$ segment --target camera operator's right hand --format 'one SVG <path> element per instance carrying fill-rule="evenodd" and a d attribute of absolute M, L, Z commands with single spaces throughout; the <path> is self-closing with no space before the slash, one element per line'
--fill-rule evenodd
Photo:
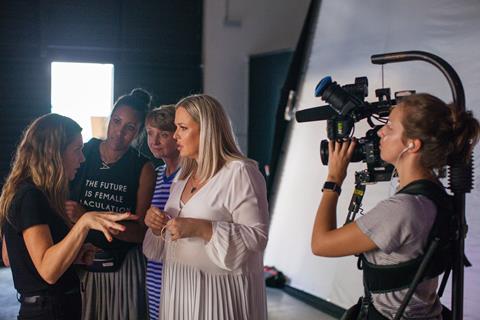
<path fill-rule="evenodd" d="M 166 214 L 159 209 L 155 207 L 151 206 L 147 211 L 145 218 L 145 223 L 147 227 L 149 227 L 156 236 L 160 236 L 162 232 L 162 230 L 166 224 L 168 222 L 169 218 Z"/>
<path fill-rule="evenodd" d="M 352 138 L 341 142 L 330 140 L 328 147 L 329 151 L 328 172 L 327 181 L 332 181 L 339 185 L 343 183 L 347 173 L 347 168 L 349 164 L 353 154 L 357 142 L 355 138 Z"/>
<path fill-rule="evenodd" d="M 118 223 L 119 221 L 136 220 L 138 219 L 138 216 L 134 215 L 129 212 L 124 213 L 104 212 L 97 212 L 93 211 L 91 212 L 87 212 L 81 216 L 77 223 L 86 228 L 89 229 L 97 230 L 103 233 L 108 241 L 111 242 L 113 238 L 112 234 L 115 235 L 126 230 L 126 227 Z"/>

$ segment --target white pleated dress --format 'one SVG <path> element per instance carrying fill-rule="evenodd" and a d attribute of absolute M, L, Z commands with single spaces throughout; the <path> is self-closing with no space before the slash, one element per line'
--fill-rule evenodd
<path fill-rule="evenodd" d="M 165 241 L 154 235 L 149 228 L 143 246 L 144 254 L 150 259 L 160 259 L 164 261 L 163 282 L 160 307 L 160 320 L 230 320 L 241 319 L 262 320 L 267 318 L 265 287 L 263 275 L 263 254 L 268 240 L 268 209 L 265 182 L 255 163 L 244 161 L 233 161 L 227 164 L 182 206 L 180 198 L 187 180 L 177 180 L 172 185 L 171 194 L 165 208 L 169 215 L 211 220 L 213 227 L 213 234 L 209 243 L 199 238 L 187 238 L 170 242 L 168 232 Z"/>

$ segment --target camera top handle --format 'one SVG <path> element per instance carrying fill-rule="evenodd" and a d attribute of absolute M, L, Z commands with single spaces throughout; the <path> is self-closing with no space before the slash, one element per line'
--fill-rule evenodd
<path fill-rule="evenodd" d="M 453 101 L 458 108 L 465 111 L 465 98 L 463 86 L 459 77 L 455 70 L 443 59 L 431 53 L 420 51 L 405 51 L 403 52 L 399 52 L 371 55 L 371 63 L 381 65 L 385 64 L 410 61 L 424 61 L 433 65 L 442 72 L 442 74 L 446 77 L 452 92 Z"/>
<path fill-rule="evenodd" d="M 454 201 L 455 211 L 458 215 L 459 233 L 455 246 L 455 253 L 452 276 L 452 312 L 454 320 L 458 320 L 463 319 L 463 295 L 464 273 L 464 244 L 467 231 L 467 227 L 465 217 L 465 193 L 469 193 L 472 190 L 473 182 L 472 176 L 473 172 L 473 157 L 468 166 L 463 165 L 461 161 L 454 161 L 449 167 L 449 188 L 454 194 Z M 455 107 L 461 111 L 465 111 L 465 96 L 463 86 L 457 73 L 446 61 L 435 55 L 427 52 L 419 51 L 406 51 L 372 55 L 371 60 L 373 64 L 384 64 L 411 61 L 424 61 L 433 65 L 440 70 L 447 80 L 451 89 Z M 401 316 L 403 309 L 398 312 Z"/>

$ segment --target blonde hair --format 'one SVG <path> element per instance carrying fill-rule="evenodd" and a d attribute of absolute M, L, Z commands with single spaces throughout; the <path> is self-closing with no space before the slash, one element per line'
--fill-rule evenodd
<path fill-rule="evenodd" d="M 17 148 L 15 156 L 12 163 L 11 170 L 4 185 L 0 198 L 0 226 L 3 226 L 8 218 L 8 213 L 17 190 L 20 184 L 26 181 L 33 183 L 46 197 L 51 207 L 67 222 L 69 222 L 64 213 L 64 204 L 68 197 L 68 177 L 66 176 L 63 164 L 63 154 L 68 145 L 72 142 L 76 135 L 80 134 L 82 129 L 76 122 L 69 118 L 56 114 L 48 114 L 36 119 L 26 130 L 20 143 Z"/>
<path fill-rule="evenodd" d="M 238 148 L 229 119 L 222 106 L 215 98 L 205 94 L 198 94 L 189 96 L 179 101 L 176 105 L 176 109 L 183 108 L 193 119 L 200 126 L 200 135 L 198 160 L 183 158 L 181 160 L 181 166 L 182 170 L 179 179 L 185 179 L 194 171 L 197 178 L 202 182 L 207 180 L 212 177 L 227 163 L 234 160 L 254 161 L 245 157 Z"/>

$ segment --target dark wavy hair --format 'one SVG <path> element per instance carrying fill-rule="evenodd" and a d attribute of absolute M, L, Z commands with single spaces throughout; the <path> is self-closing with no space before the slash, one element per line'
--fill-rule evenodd
<path fill-rule="evenodd" d="M 144 126 L 145 122 L 145 118 L 150 108 L 151 100 L 152 98 L 149 92 L 144 89 L 140 88 L 135 88 L 128 94 L 120 96 L 116 101 L 112 111 L 112 115 L 116 110 L 116 109 L 122 106 L 127 106 L 131 108 L 137 112 L 140 122 L 141 126 L 139 132 L 141 132 Z"/>

